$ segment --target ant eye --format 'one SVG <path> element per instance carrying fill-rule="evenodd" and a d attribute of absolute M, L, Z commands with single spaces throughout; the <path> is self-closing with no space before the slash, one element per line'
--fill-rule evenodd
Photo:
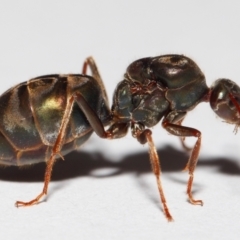
<path fill-rule="evenodd" d="M 210 92 L 211 93 L 210 98 L 210 103 L 211 107 L 216 114 L 227 122 L 230 123 L 234 124 L 238 124 L 240 120 L 239 121 L 240 110 L 239 112 L 240 106 L 240 88 L 232 81 L 228 79 L 218 79 L 212 86 Z"/>

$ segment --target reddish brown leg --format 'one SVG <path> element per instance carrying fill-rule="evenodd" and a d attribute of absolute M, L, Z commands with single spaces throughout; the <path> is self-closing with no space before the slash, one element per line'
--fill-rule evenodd
<path fill-rule="evenodd" d="M 99 118 L 86 101 L 84 97 L 79 93 L 75 93 L 74 96 L 75 100 L 78 104 L 78 105 L 81 109 L 87 118 L 89 122 L 93 129 L 99 137 L 104 138 L 112 138 L 110 133 L 106 132 L 100 119 Z"/>
<path fill-rule="evenodd" d="M 38 203 L 41 198 L 45 195 L 47 194 L 48 186 L 51 179 L 52 171 L 53 166 L 55 162 L 56 155 L 60 155 L 61 158 L 62 156 L 60 152 L 64 141 L 64 140 L 67 124 L 68 124 L 74 101 L 74 97 L 71 97 L 69 100 L 65 110 L 61 125 L 60 127 L 59 134 L 53 147 L 51 156 L 47 163 L 46 172 L 45 170 L 44 186 L 42 192 L 35 198 L 32 200 L 28 202 L 18 201 L 15 202 L 16 207 L 25 206 L 30 206 Z"/>
<path fill-rule="evenodd" d="M 34 199 L 28 202 L 18 201 L 16 201 L 15 206 L 17 207 L 26 206 L 30 206 L 38 203 L 41 198 L 45 195 L 47 194 L 48 186 L 51 179 L 52 170 L 55 160 L 56 153 L 53 152 L 50 158 L 47 163 L 46 172 L 45 170 L 44 186 L 42 192 Z"/>
<path fill-rule="evenodd" d="M 113 138 L 123 137 L 127 132 L 129 125 L 125 123 L 116 123 L 110 126 L 109 130 L 106 132 L 100 120 L 96 114 L 91 108 L 86 101 L 82 95 L 78 93 L 74 93 L 74 97 L 79 106 L 86 116 L 89 122 L 93 129 L 99 137 L 112 139 Z M 137 128 L 133 130 L 133 136 L 137 138 L 140 143 L 144 144 L 148 141 L 149 148 L 150 160 L 154 174 L 155 174 L 159 191 L 162 204 L 163 204 L 164 213 L 169 222 L 173 220 L 173 219 L 168 209 L 162 186 L 160 177 L 161 169 L 159 160 L 157 152 L 152 139 L 151 132 L 149 129 L 145 130 L 140 130 Z"/>
<path fill-rule="evenodd" d="M 53 147 L 51 156 L 47 163 L 46 172 L 45 170 L 44 186 L 42 192 L 35 198 L 29 202 L 17 201 L 15 205 L 18 207 L 23 206 L 30 206 L 38 203 L 43 196 L 47 194 L 48 186 L 51 179 L 52 169 L 55 161 L 56 155 L 62 156 L 60 152 L 64 143 L 64 139 L 66 130 L 72 111 L 73 103 L 76 102 L 84 113 L 94 131 L 102 138 L 115 138 L 120 137 L 126 134 L 128 128 L 128 124 L 116 124 L 111 127 L 109 131 L 105 131 L 104 127 L 101 121 L 98 116 L 91 108 L 84 98 L 80 93 L 76 93 L 69 98 L 68 103 L 66 107 L 62 121 L 59 132 L 59 134 Z"/>
<path fill-rule="evenodd" d="M 180 137 L 181 144 L 183 148 L 186 152 L 188 152 L 192 151 L 192 148 L 186 145 L 185 141 L 185 137 Z"/>
<path fill-rule="evenodd" d="M 166 217 L 168 221 L 173 221 L 173 219 L 168 209 L 162 186 L 161 181 L 160 174 L 161 176 L 161 167 L 160 162 L 154 143 L 152 139 L 152 132 L 148 129 L 146 129 L 146 130 L 133 133 L 136 137 L 140 143 L 144 144 L 144 143 L 148 142 L 149 147 L 150 163 L 151 161 L 152 170 L 155 175 L 159 192 L 161 201 L 163 206 L 163 210 Z"/>
<path fill-rule="evenodd" d="M 192 204 L 197 205 L 203 205 L 203 204 L 202 200 L 195 200 L 192 195 L 192 186 L 193 182 L 194 172 L 198 159 L 201 143 L 201 132 L 193 128 L 191 128 L 175 124 L 170 123 L 166 120 L 164 120 L 162 124 L 165 129 L 172 134 L 176 136 L 185 137 L 197 137 L 197 140 L 192 150 L 190 157 L 186 166 L 184 169 L 189 171 L 189 180 L 187 186 L 187 193 L 189 197 L 189 200 Z"/>
<path fill-rule="evenodd" d="M 95 113 L 88 104 L 82 95 L 78 93 L 75 93 L 74 97 L 79 106 L 84 113 L 87 117 L 90 124 L 99 137 L 112 139 L 113 138 L 123 137 L 127 132 L 128 127 L 128 123 L 117 123 L 112 125 L 106 132 L 100 120 Z M 148 142 L 149 146 L 150 162 L 151 160 L 152 169 L 156 177 L 158 187 L 160 195 L 161 200 L 163 205 L 164 213 L 169 221 L 172 221 L 173 219 L 168 209 L 161 182 L 160 177 L 161 169 L 157 152 L 153 142 L 151 134 L 152 134 L 150 130 L 146 130 L 142 131 L 142 130 L 135 129 L 133 133 L 134 137 L 138 139 L 140 143 L 144 144 L 144 143 Z"/>
<path fill-rule="evenodd" d="M 100 86 L 103 93 L 103 95 L 106 101 L 108 102 L 108 99 L 107 94 L 105 89 L 104 84 L 101 77 L 96 64 L 94 59 L 92 58 L 94 57 L 88 57 L 85 61 L 83 65 L 82 72 L 82 74 L 86 75 L 87 73 L 87 68 L 90 67 L 92 74 L 93 78 L 94 78 L 98 81 L 99 85 Z"/>
<path fill-rule="evenodd" d="M 185 142 L 185 137 L 180 137 L 181 144 L 184 150 L 188 152 L 192 151 L 192 148 L 188 147 Z M 179 121 L 175 123 L 181 126 L 184 119 L 184 116 L 180 121 Z"/>
<path fill-rule="evenodd" d="M 120 138 L 126 135 L 129 127 L 129 124 L 127 123 L 116 123 L 111 125 L 107 131 L 105 131 L 104 127 L 101 121 L 97 115 L 92 109 L 81 94 L 77 93 L 75 93 L 74 96 L 75 100 L 87 118 L 90 124 L 94 131 L 99 137 L 104 138 L 112 139 L 116 138 Z"/>

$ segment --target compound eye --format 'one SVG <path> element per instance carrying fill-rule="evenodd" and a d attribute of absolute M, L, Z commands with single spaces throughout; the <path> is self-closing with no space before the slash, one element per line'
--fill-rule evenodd
<path fill-rule="evenodd" d="M 240 89 L 238 85 L 234 82 L 228 79 L 219 79 L 212 85 L 211 89 L 210 102 L 211 107 L 216 114 L 227 122 L 230 123 L 239 125 L 240 121 Z"/>

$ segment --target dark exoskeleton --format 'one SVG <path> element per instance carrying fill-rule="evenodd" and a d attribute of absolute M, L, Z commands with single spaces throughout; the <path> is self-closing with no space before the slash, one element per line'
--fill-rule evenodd
<path fill-rule="evenodd" d="M 236 132 L 240 121 L 240 89 L 233 81 L 226 79 L 218 79 L 211 88 L 207 87 L 204 75 L 196 64 L 190 59 L 181 55 L 164 55 L 156 57 L 140 59 L 129 65 L 123 80 L 118 84 L 113 97 L 112 110 L 109 109 L 108 101 L 104 86 L 95 63 L 91 57 L 86 60 L 83 67 L 83 74 L 59 75 L 52 75 L 42 76 L 17 85 L 6 92 L 0 97 L 0 165 L 15 165 L 19 166 L 32 164 L 44 161 L 47 163 L 43 190 L 36 198 L 28 202 L 17 201 L 15 206 L 29 206 L 37 203 L 47 192 L 53 166 L 56 159 L 81 146 L 90 136 L 94 130 L 102 138 L 114 139 L 124 137 L 130 127 L 133 136 L 142 144 L 148 143 L 150 159 L 153 171 L 156 177 L 161 200 L 166 218 L 171 221 L 172 217 L 168 209 L 164 195 L 160 178 L 161 169 L 157 152 L 152 139 L 150 128 L 162 120 L 162 126 L 170 133 L 181 138 L 184 147 L 187 148 L 183 142 L 186 137 L 196 137 L 196 142 L 192 150 L 185 169 L 189 172 L 189 180 L 187 186 L 187 193 L 192 204 L 203 204 L 202 200 L 195 200 L 192 195 L 193 174 L 197 163 L 201 142 L 201 132 L 193 128 L 182 126 L 182 122 L 188 112 L 201 102 L 208 101 L 217 115 L 229 123 L 235 124 Z M 86 75 L 87 67 L 91 68 L 92 76 Z M 108 131 L 103 128 L 109 126 Z"/>

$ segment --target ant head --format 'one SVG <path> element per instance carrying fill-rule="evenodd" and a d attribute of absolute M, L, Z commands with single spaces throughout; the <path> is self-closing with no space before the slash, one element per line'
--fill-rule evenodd
<path fill-rule="evenodd" d="M 214 82 L 214 83 L 211 88 L 210 93 L 210 103 L 211 107 L 216 114 L 221 118 L 225 120 L 228 123 L 234 124 L 236 125 L 235 130 L 237 133 L 237 129 L 240 124 L 240 89 L 238 85 L 234 82 L 228 79 L 219 79 Z"/>

